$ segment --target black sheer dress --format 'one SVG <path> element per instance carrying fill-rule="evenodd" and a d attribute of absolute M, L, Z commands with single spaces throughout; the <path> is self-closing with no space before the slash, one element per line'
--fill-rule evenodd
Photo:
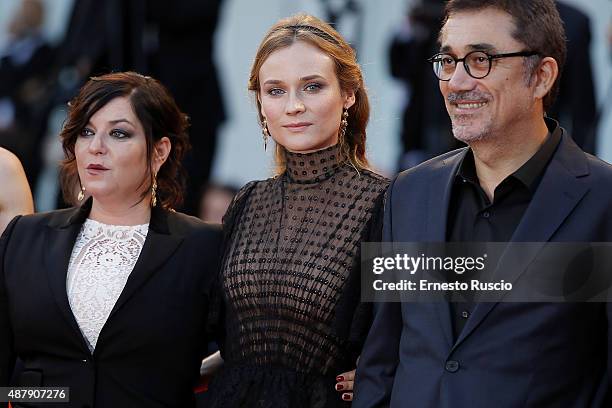
<path fill-rule="evenodd" d="M 263 181 L 248 183 L 237 195 L 224 220 L 226 239 L 221 277 L 223 294 L 225 337 L 221 345 L 225 366 L 212 380 L 207 395 L 207 407 L 311 408 L 349 406 L 334 389 L 336 375 L 354 368 L 371 321 L 371 305 L 360 303 L 360 244 L 362 240 L 380 240 L 382 201 L 389 181 L 374 173 L 356 169 L 347 163 L 338 163 L 338 146 L 307 154 L 287 153 L 287 171 L 280 176 Z"/>

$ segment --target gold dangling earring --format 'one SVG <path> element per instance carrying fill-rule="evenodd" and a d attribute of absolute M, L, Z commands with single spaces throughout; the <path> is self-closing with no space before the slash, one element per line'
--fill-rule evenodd
<path fill-rule="evenodd" d="M 264 118 L 261 124 L 262 128 L 263 139 L 264 145 L 264 151 L 267 151 L 267 145 L 269 134 L 268 128 L 267 125 L 267 120 Z"/>
<path fill-rule="evenodd" d="M 156 198 L 157 187 L 156 174 L 153 174 L 153 180 L 151 188 L 151 207 L 155 207 L 157 203 L 157 196 Z"/>
<path fill-rule="evenodd" d="M 84 199 L 85 195 L 86 194 L 84 194 L 86 190 L 84 186 L 81 185 L 79 192 L 77 196 L 77 200 L 80 201 L 82 201 Z"/>
<path fill-rule="evenodd" d="M 348 124 L 348 120 L 347 122 L 348 116 L 348 109 L 346 108 L 345 107 L 342 115 L 342 119 L 340 124 L 339 133 L 339 144 L 341 145 L 343 144 L 346 131 Z"/>

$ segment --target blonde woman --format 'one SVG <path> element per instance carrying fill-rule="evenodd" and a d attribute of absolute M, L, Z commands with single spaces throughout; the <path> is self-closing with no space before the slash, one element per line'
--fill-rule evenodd
<path fill-rule="evenodd" d="M 275 144 L 277 175 L 267 180 L 251 182 L 241 189 L 225 217 L 224 228 L 227 237 L 221 275 L 226 335 L 221 344 L 225 365 L 210 384 L 207 407 L 257 407 L 294 408 L 334 407 L 348 405 L 352 394 L 338 394 L 346 384 L 342 381 L 336 383 L 336 375 L 354 368 L 371 319 L 369 307 L 360 302 L 360 244 L 362 240 L 378 240 L 378 214 L 388 181 L 370 170 L 365 153 L 366 127 L 369 116 L 369 105 L 361 71 L 353 50 L 331 26 L 312 16 L 299 15 L 280 21 L 271 28 L 261 43 L 251 70 L 249 87 L 256 99 L 265 147 Z"/>

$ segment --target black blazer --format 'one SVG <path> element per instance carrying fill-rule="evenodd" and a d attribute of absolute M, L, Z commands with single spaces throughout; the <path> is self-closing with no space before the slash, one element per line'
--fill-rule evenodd
<path fill-rule="evenodd" d="M 40 404 L 44 407 L 194 407 L 193 389 L 207 342 L 206 324 L 211 287 L 218 268 L 220 230 L 195 218 L 157 208 L 153 209 L 147 237 L 139 258 L 100 335 L 93 356 L 89 350 L 69 306 L 66 290 L 67 269 L 73 245 L 91 206 L 90 199 L 82 207 L 14 218 L 6 229 L 0 247 L 0 386 L 7 386 L 17 356 L 23 361 L 23 371 L 16 376 L 16 386 L 70 386 L 70 404 Z"/>
<path fill-rule="evenodd" d="M 415 406 L 437 408 L 544 407 L 601 408 L 610 406 L 612 362 L 612 305 L 603 303 L 477 303 L 459 337 L 453 338 L 449 306 L 444 302 L 418 303 L 380 303 L 357 369 L 354 408 Z M 566 132 L 546 169 L 530 204 L 512 236 L 511 242 L 593 242 L 612 242 L 612 166 L 580 150 Z M 438 157 L 400 174 L 389 188 L 386 201 L 383 240 L 397 242 L 445 242 L 448 209 L 454 177 L 468 148 L 464 148 Z M 520 276 L 537 254 L 537 245 L 533 252 L 523 254 L 521 259 L 505 261 L 513 268 L 512 282 Z"/>

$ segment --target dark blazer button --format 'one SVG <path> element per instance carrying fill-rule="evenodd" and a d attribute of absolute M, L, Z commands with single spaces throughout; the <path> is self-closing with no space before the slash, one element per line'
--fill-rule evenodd
<path fill-rule="evenodd" d="M 459 370 L 460 366 L 459 362 L 454 360 L 449 360 L 448 362 L 447 360 L 445 367 L 446 371 L 453 373 L 457 372 Z"/>

